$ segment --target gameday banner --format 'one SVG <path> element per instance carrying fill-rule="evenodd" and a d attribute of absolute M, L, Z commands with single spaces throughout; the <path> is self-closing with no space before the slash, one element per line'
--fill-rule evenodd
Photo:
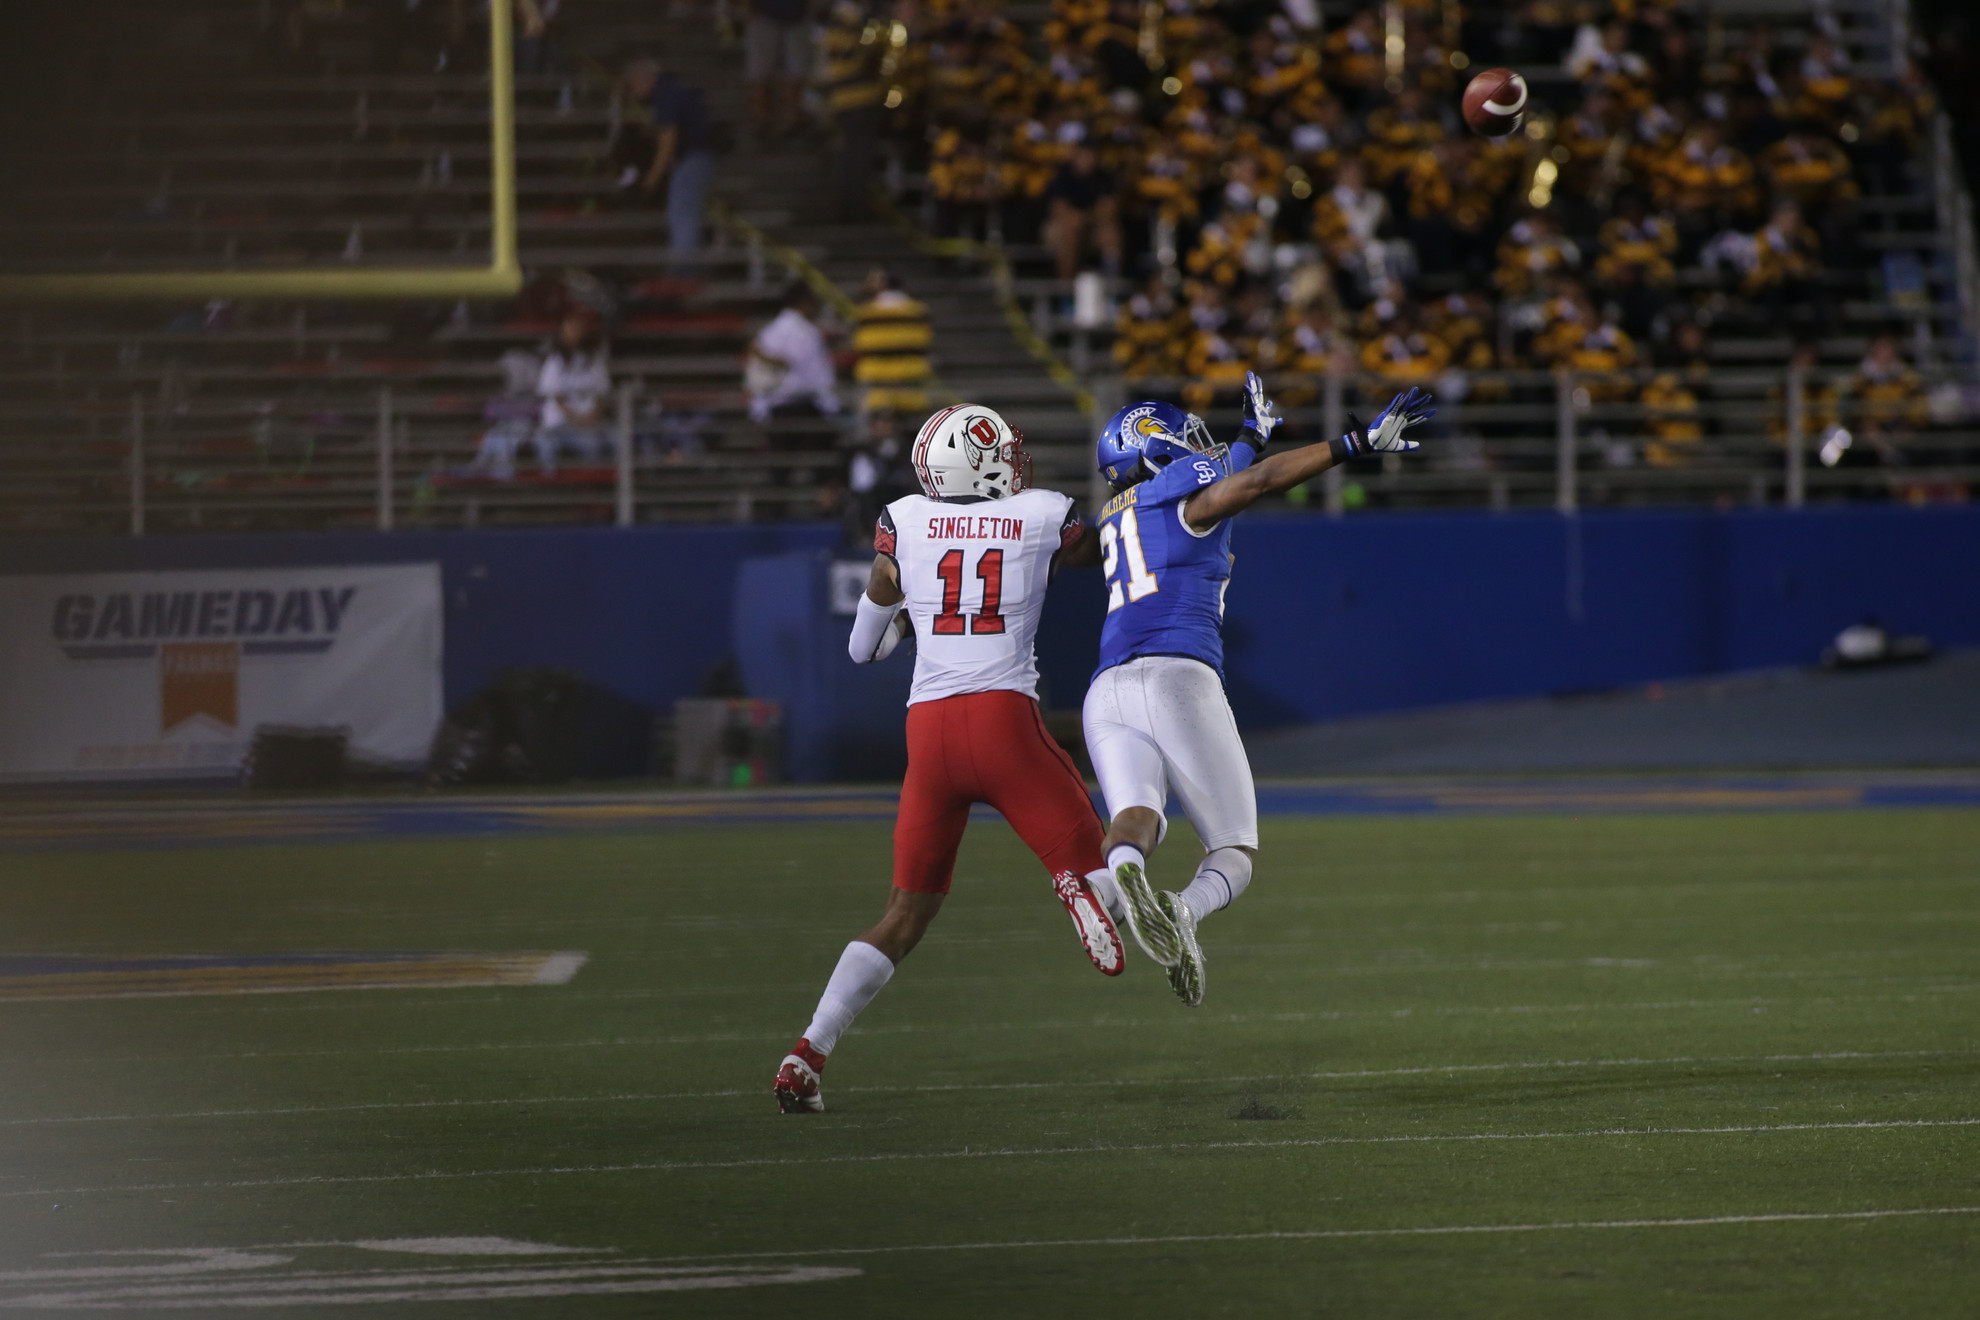
<path fill-rule="evenodd" d="M 442 595 L 439 565 L 425 564 L 0 577 L 0 779 L 214 776 L 239 768 L 257 727 L 265 724 L 347 728 L 353 757 L 402 767 L 423 763 L 442 712 Z"/>

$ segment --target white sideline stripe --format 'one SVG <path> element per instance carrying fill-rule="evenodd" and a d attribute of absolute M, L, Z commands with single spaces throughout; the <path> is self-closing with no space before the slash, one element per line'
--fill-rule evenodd
<path fill-rule="evenodd" d="M 883 1246 L 659 1258 L 674 1261 L 718 1261 L 932 1252 L 1155 1245 L 1288 1240 L 1311 1240 L 1697 1227 L 1732 1225 L 1867 1220 L 1894 1218 L 1980 1214 L 1980 1206 L 1961 1206 L 1821 1212 L 1786 1212 L 1656 1219 L 1569 1221 L 1538 1223 L 1259 1231 L 1244 1233 L 1200 1234 Z"/>
<path fill-rule="evenodd" d="M 877 1028 L 853 1027 L 848 1035 L 880 1035 L 936 1033 L 952 1036 L 994 1031 L 1084 1030 L 1259 1023 L 1325 1022 L 1364 1019 L 1397 1020 L 1451 1016 L 1554 1014 L 1717 1009 L 1728 1007 L 1751 1010 L 1812 1005 L 1848 1005 L 1891 1002 L 1914 1003 L 1933 996 L 1970 993 L 1980 989 L 1980 982 L 1927 986 L 1908 993 L 1881 995 L 1780 997 L 1738 996 L 1732 998 L 1544 1005 L 1459 1005 L 1433 1008 L 1353 1009 L 1287 1013 L 1168 1016 L 1158 1019 L 1096 1017 L 1080 1020 L 979 1023 L 966 1026 L 909 1024 Z M 790 1030 L 673 1036 L 606 1038 L 317 1050 L 276 1050 L 197 1054 L 95 1056 L 58 1056 L 37 1060 L 38 1065 L 129 1063 L 345 1057 L 607 1048 L 650 1048 L 658 1046 L 772 1041 L 789 1042 Z"/>
<path fill-rule="evenodd" d="M 532 985 L 566 985 L 586 963 L 589 955 L 582 952 L 559 952 L 542 959 L 532 979 Z"/>
<path fill-rule="evenodd" d="M 820 1281 L 860 1275 L 855 1267 L 809 1266 L 682 1266 L 630 1263 L 544 1268 L 477 1269 L 445 1268 L 398 1272 L 362 1271 L 304 1271 L 283 1275 L 252 1274 L 238 1280 L 207 1277 L 172 1283 L 133 1281 L 108 1286 L 56 1287 L 51 1291 L 0 1297 L 0 1309 L 121 1310 L 143 1309 L 232 1308 L 429 1301 L 452 1301 L 662 1292 Z"/>
<path fill-rule="evenodd" d="M 1797 1054 L 1532 1061 L 1438 1065 L 1275 1074 L 1247 1074 L 1186 1078 L 1111 1078 L 1087 1080 L 851 1086 L 837 1089 L 846 1093 L 881 1094 L 1070 1089 L 1156 1084 L 1164 1086 L 1214 1085 L 1272 1081 L 1322 1081 L 1520 1071 L 1567 1071 L 1587 1069 L 1752 1063 L 1767 1064 L 1965 1056 L 1980 1054 L 1980 1049 L 1933 1049 L 1871 1052 L 1839 1051 Z M 724 1098 L 761 1095 L 760 1089 L 739 1088 L 703 1091 L 619 1093 L 571 1096 L 507 1097 L 190 1111 L 144 1114 L 80 1115 L 0 1120 L 0 1128 L 122 1122 L 151 1122 L 243 1117 L 247 1118 L 383 1111 L 561 1104 L 600 1104 Z"/>
<path fill-rule="evenodd" d="M 1821 1123 L 1748 1125 L 1675 1128 L 1620 1128 L 1524 1133 L 1413 1134 L 1354 1137 L 1287 1138 L 1282 1140 L 1108 1144 L 1038 1148 L 999 1148 L 794 1158 L 772 1157 L 722 1161 L 656 1161 L 606 1165 L 542 1166 L 499 1169 L 360 1175 L 318 1175 L 306 1177 L 3 1190 L 0 1197 L 67 1196 L 162 1191 L 213 1190 L 441 1181 L 514 1177 L 535 1177 L 900 1162 L 933 1160 L 1052 1157 L 1101 1154 L 1282 1149 L 1309 1147 L 1536 1141 L 1671 1136 L 1747 1135 L 1833 1131 L 1980 1127 L 1980 1116 L 1951 1119 L 1856 1120 Z"/>
<path fill-rule="evenodd" d="M 1384 965 L 1349 965 L 1317 969 L 1323 975 L 1348 976 L 1478 970 L 1521 970 L 1584 966 L 1655 967 L 1669 970 L 1770 977 L 1784 974 L 1752 968 L 1751 963 L 1846 958 L 1916 959 L 1915 949 L 1883 952 L 1855 951 L 1809 955 L 1769 954 L 1705 964 L 1653 959 L 1572 959 L 1439 964 L 1398 962 Z M 299 999 L 289 994 L 266 996 L 271 1002 L 241 1005 L 242 994 L 150 996 L 45 996 L 1 1002 L 10 1014 L 23 1014 L 39 1006 L 103 1000 L 172 998 L 171 1008 L 182 1015 L 237 1014 L 245 1010 L 263 1015 L 354 1011 L 353 1002 L 340 998 Z M 562 997 L 563 1002 L 615 1002 L 688 997 L 717 997 L 817 990 L 817 980 L 638 989 L 574 990 Z M 1490 929 L 1497 933 L 1558 933 L 1566 929 L 1669 924 L 1696 919 L 1631 917 L 1600 921 L 1578 917 L 1559 921 L 1415 923 L 1373 928 L 1366 933 L 1386 935 L 1454 930 Z M 395 1014 L 411 1008 L 457 1008 L 471 1011 L 485 1005 L 515 1003 L 512 992 L 530 987 L 477 987 L 491 993 L 469 994 L 464 989 L 435 992 L 399 990 L 394 998 L 376 1000 L 376 1007 Z M 1845 912 L 1768 917 L 1770 924 L 1859 924 L 1870 921 L 1933 923 L 1980 921 L 1980 911 L 1915 911 L 1898 914 Z M 1008 977 L 995 974 L 946 975 L 918 968 L 917 984 L 947 988 L 973 984 L 1007 984 Z M 1292 943 L 1219 945 L 1226 954 L 1269 955 L 1299 952 L 1304 946 Z M 1931 976 L 1861 978 L 1877 984 L 1929 981 Z M 1825 969 L 1798 974 L 1811 979 L 1839 975 Z M 1276 901 L 1298 903 L 1306 901 L 1294 896 Z"/>

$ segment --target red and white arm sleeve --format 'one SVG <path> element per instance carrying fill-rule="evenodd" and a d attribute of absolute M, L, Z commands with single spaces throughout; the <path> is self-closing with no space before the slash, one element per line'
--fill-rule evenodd
<path fill-rule="evenodd" d="M 1069 510 L 1060 530 L 1059 552 L 1071 551 L 1080 541 L 1086 530 L 1086 526 L 1076 506 Z"/>

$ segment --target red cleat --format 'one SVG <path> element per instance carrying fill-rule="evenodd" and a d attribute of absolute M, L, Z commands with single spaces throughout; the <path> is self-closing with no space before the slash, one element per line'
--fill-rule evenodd
<path fill-rule="evenodd" d="M 821 1075 L 827 1061 L 827 1056 L 813 1049 L 807 1040 L 801 1038 L 790 1054 L 785 1057 L 775 1077 L 772 1089 L 782 1113 L 822 1112 L 825 1108 L 821 1091 Z"/>
<path fill-rule="evenodd" d="M 1076 932 L 1092 964 L 1105 975 L 1117 976 L 1124 970 L 1124 949 L 1115 926 L 1104 905 L 1085 878 L 1070 872 L 1062 872 L 1053 878 L 1054 889 L 1072 920 Z"/>

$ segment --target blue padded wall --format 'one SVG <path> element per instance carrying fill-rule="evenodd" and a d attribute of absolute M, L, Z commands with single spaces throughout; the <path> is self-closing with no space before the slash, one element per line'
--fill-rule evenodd
<path fill-rule="evenodd" d="M 1928 633 L 1940 646 L 1980 644 L 1980 508 L 1858 506 L 1802 510 L 1592 512 L 1570 520 L 1548 513 L 1245 517 L 1237 529 L 1227 628 L 1229 689 L 1241 725 L 1256 728 L 1417 706 L 1588 689 L 1812 660 L 1839 628 L 1872 616 L 1896 631 Z M 447 592 L 446 691 L 450 703 L 484 686 L 505 665 L 558 664 L 650 710 L 696 692 L 715 661 L 734 648 L 753 693 L 787 702 L 791 769 L 806 778 L 885 776 L 897 768 L 909 653 L 874 667 L 854 667 L 843 652 L 847 619 L 829 615 L 824 582 L 837 528 L 819 525 L 13 540 L 0 543 L 0 573 L 438 560 Z M 1038 645 L 1047 704 L 1076 709 L 1091 670 L 1105 601 L 1097 571 L 1063 572 L 1050 594 Z"/>

